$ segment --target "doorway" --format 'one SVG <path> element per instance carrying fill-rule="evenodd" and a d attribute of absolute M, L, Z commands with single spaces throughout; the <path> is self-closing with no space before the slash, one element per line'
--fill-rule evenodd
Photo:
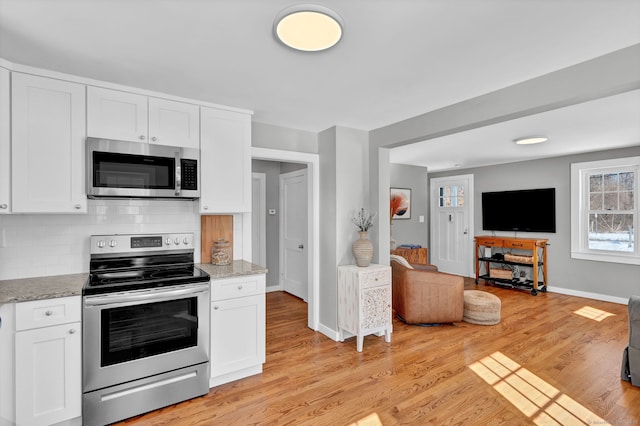
<path fill-rule="evenodd" d="M 252 159 L 274 162 L 297 163 L 306 167 L 307 180 L 306 184 L 307 190 L 306 203 L 308 218 L 305 225 L 306 239 L 304 246 L 303 255 L 307 261 L 306 279 L 308 323 L 308 327 L 315 331 L 319 328 L 319 213 L 319 155 L 313 154 L 253 147 L 252 152 Z M 267 217 L 278 214 L 267 202 Z M 267 243 L 267 252 L 269 249 L 269 243 Z M 267 187 L 267 200 L 269 191 Z"/>
<path fill-rule="evenodd" d="M 431 254 L 431 261 L 438 266 L 440 271 L 467 277 L 471 276 L 473 270 L 472 263 L 474 225 L 473 216 L 474 208 L 473 189 L 473 175 L 461 175 L 441 178 L 434 178 L 430 180 L 430 196 Z"/>

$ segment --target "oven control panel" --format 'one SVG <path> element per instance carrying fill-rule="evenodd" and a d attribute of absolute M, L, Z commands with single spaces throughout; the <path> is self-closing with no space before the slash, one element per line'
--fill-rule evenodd
<path fill-rule="evenodd" d="M 194 250 L 194 233 L 161 233 L 159 234 L 125 234 L 103 235 L 94 235 L 90 237 L 91 254 L 108 253 L 124 253 L 147 252 L 184 249 Z"/>

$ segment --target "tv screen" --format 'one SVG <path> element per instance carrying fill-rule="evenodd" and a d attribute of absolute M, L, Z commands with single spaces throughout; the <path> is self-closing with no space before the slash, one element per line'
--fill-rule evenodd
<path fill-rule="evenodd" d="M 482 193 L 482 221 L 484 230 L 530 232 L 543 232 L 556 233 L 555 188 L 520 190 Z"/>

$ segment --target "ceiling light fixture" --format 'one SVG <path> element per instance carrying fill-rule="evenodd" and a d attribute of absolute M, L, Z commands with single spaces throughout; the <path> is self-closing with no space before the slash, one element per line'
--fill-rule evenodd
<path fill-rule="evenodd" d="M 548 139 L 547 137 L 539 136 L 532 136 L 530 137 L 526 137 L 515 139 L 514 142 L 519 145 L 526 145 L 542 143 L 547 141 Z"/>
<path fill-rule="evenodd" d="M 279 41 L 291 48 L 302 51 L 320 51 L 328 49 L 338 43 L 342 36 L 344 27 L 342 19 L 336 12 L 328 8 L 317 5 L 302 4 L 283 9 L 276 17 L 273 28 L 274 34 Z"/>

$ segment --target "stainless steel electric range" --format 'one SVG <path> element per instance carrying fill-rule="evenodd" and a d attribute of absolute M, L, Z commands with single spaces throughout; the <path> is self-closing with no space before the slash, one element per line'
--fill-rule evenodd
<path fill-rule="evenodd" d="M 89 425 L 101 425 L 110 423 L 208 393 L 209 392 L 209 275 L 194 266 L 194 236 L 190 232 L 185 234 L 103 235 L 91 236 L 90 276 L 83 289 L 83 423 Z"/>

